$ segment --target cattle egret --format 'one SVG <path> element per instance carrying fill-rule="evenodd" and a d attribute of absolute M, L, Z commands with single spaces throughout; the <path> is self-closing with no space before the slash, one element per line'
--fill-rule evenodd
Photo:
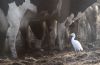
<path fill-rule="evenodd" d="M 72 36 L 71 41 L 71 42 L 73 46 L 75 51 L 83 51 L 83 47 L 82 46 L 78 40 L 75 40 L 76 35 L 74 34 L 76 33 L 72 33 L 71 36 Z"/>

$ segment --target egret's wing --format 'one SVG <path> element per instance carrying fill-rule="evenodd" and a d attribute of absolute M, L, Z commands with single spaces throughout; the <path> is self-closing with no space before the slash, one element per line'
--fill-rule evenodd
<path fill-rule="evenodd" d="M 76 49 L 81 50 L 79 49 L 83 50 L 81 43 L 77 40 L 73 40 L 75 41 L 73 43 L 75 44 L 73 44 Z"/>

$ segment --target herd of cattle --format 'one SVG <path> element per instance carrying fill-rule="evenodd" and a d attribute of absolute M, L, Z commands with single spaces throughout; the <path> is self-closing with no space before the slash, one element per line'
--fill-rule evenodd
<path fill-rule="evenodd" d="M 33 32 L 35 30 L 34 34 L 35 32 L 36 34 L 38 39 L 39 39 L 38 41 L 36 40 L 35 39 L 35 43 L 39 43 L 37 42 L 40 40 L 48 40 L 42 43 L 47 43 L 52 46 L 50 47 L 53 48 L 54 48 L 55 44 L 55 42 L 57 35 L 57 27 L 58 21 L 63 21 L 62 19 L 65 18 L 67 17 L 65 16 L 68 16 L 70 9 L 72 10 L 72 8 L 71 8 L 69 3 L 71 3 L 69 2 L 74 0 L 0 0 L 0 56 L 6 55 L 6 54 L 10 53 L 10 56 L 14 57 L 12 58 L 17 58 L 18 54 L 17 56 L 16 45 L 16 38 L 18 34 L 19 31 L 21 31 L 22 37 L 23 35 L 25 45 L 31 47 L 31 45 L 29 45 L 28 33 L 28 29 L 31 28 Z M 37 25 L 40 27 L 35 27 Z M 39 31 L 38 33 L 35 31 Z M 59 18 L 61 17 L 61 20 Z M 41 42 L 41 41 L 39 42 L 40 44 Z M 44 45 L 46 44 L 41 44 Z M 92 1 L 94 0 L 90 0 Z M 73 5 L 72 3 L 71 5 Z"/>

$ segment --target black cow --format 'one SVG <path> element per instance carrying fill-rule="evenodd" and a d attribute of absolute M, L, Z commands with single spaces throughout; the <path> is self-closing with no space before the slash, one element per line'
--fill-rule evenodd
<path fill-rule="evenodd" d="M 25 42 L 28 42 L 27 37 L 27 29 L 25 28 L 28 28 L 28 24 L 29 24 L 37 39 L 41 40 L 45 40 L 47 41 L 43 41 L 43 46 L 47 45 L 52 48 L 54 48 L 55 44 L 55 40 L 57 35 L 57 23 L 58 13 L 60 9 L 60 1 L 62 0 L 35 0 L 37 3 L 34 4 L 37 6 L 37 14 L 34 13 L 33 19 L 32 22 L 27 22 L 27 25 L 26 26 L 22 26 L 21 28 L 22 34 L 25 39 Z M 29 16 L 26 16 L 30 14 L 29 10 L 25 15 L 25 18 L 23 18 L 22 22 L 25 22 L 25 19 Z M 46 27 L 43 25 L 43 21 L 44 22 L 46 23 Z M 44 28 L 42 27 L 45 27 L 46 28 L 45 31 L 43 30 Z M 42 39 L 45 37 L 47 39 Z M 45 43 L 47 44 L 44 44 Z"/>
<path fill-rule="evenodd" d="M 36 17 L 35 18 L 42 22 L 45 21 L 46 21 L 47 33 L 47 37 L 46 37 L 48 41 L 47 43 L 51 44 L 51 49 L 53 45 L 54 47 L 55 45 L 55 39 L 57 35 L 57 29 L 56 31 L 57 25 L 56 27 L 57 23 L 57 19 L 59 18 L 60 23 L 61 22 L 63 21 L 67 18 L 69 11 L 68 13 L 69 8 L 68 4 L 69 5 L 67 1 L 71 1 L 69 0 L 0 0 L 0 8 L 3 12 L 6 20 L 7 17 L 7 23 L 8 21 L 9 25 L 7 32 L 7 36 L 6 41 L 9 45 L 9 47 L 13 57 L 16 58 L 17 58 L 17 54 L 15 45 L 16 39 L 16 37 L 18 33 L 20 27 L 20 23 L 25 14 L 27 10 L 29 10 L 35 13 L 36 15 Z M 70 3 L 74 2 L 74 0 L 70 0 L 72 1 Z M 61 18 L 60 18 L 57 16 L 61 15 Z M 91 1 L 89 0 L 84 0 L 87 1 Z M 77 0 L 80 2 L 82 1 Z M 68 6 L 67 8 L 65 7 Z M 72 7 L 74 7 L 73 5 Z M 35 22 L 35 19 L 34 20 Z"/>

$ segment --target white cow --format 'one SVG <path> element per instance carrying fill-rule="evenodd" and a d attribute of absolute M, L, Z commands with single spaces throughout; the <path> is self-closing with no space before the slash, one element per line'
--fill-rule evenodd
<path fill-rule="evenodd" d="M 15 48 L 16 37 L 18 33 L 20 25 L 21 19 L 23 18 L 24 14 L 27 10 L 31 10 L 33 12 L 37 12 L 37 7 L 33 4 L 29 1 L 31 0 L 25 0 L 25 2 L 24 2 L 19 6 L 17 6 L 15 1 L 12 2 L 8 4 L 9 6 L 8 13 L 6 17 L 7 17 L 7 20 L 10 25 L 7 32 L 7 37 L 6 42 L 10 44 L 8 45 L 11 47 L 9 47 L 11 51 L 13 58 L 17 58 L 16 47 Z"/>

